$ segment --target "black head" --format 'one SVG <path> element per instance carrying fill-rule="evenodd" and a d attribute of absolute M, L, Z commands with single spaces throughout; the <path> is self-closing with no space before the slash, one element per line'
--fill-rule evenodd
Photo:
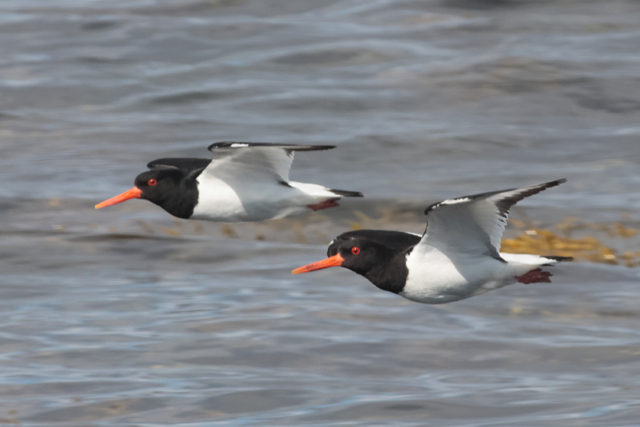
<path fill-rule="evenodd" d="M 154 168 L 137 176 L 135 180 L 135 187 L 141 190 L 141 194 L 140 198 L 148 200 L 161 207 L 174 216 L 182 218 L 187 218 L 192 214 L 195 203 L 189 204 L 189 188 L 184 182 L 185 175 L 180 169 L 170 168 Z M 196 197 L 195 201 L 197 202 L 197 189 L 196 192 Z"/>
<path fill-rule="evenodd" d="M 396 293 L 402 290 L 408 274 L 405 259 L 406 252 L 416 244 L 409 244 L 409 241 L 413 242 L 414 238 L 405 238 L 407 244 L 399 247 L 397 238 L 402 235 L 414 236 L 406 233 L 381 231 L 377 233 L 373 230 L 363 230 L 356 232 L 350 232 L 339 236 L 330 243 L 327 252 L 328 258 L 324 260 L 304 266 L 292 271 L 295 274 L 299 274 L 336 266 L 341 266 L 349 269 L 365 277 L 381 289 Z M 386 245 L 380 241 L 394 238 L 393 245 Z"/>
<path fill-rule="evenodd" d="M 198 200 L 198 194 L 196 179 L 210 161 L 205 159 L 162 159 L 149 163 L 149 170 L 140 174 L 135 178 L 134 187 L 126 192 L 98 204 L 95 208 L 100 208 L 113 205 L 134 198 L 146 199 L 161 207 L 174 216 L 181 218 L 189 218 Z"/>
<path fill-rule="evenodd" d="M 341 266 L 349 269 L 359 274 L 364 275 L 381 262 L 381 258 L 388 255 L 389 251 L 385 246 L 365 239 L 353 238 L 342 238 L 339 236 L 330 243 L 327 253 L 328 258 L 339 257 L 342 259 Z"/>

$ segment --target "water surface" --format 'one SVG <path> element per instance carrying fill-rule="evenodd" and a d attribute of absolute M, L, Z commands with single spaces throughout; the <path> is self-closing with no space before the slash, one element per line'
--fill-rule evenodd
<path fill-rule="evenodd" d="M 560 232 L 558 224 L 575 215 L 586 225 L 580 235 L 594 235 L 619 254 L 640 251 L 638 236 L 625 237 L 606 231 L 617 221 L 632 230 L 640 227 L 640 144 L 640 4 L 632 1 L 306 1 L 83 1 L 5 0 L 0 7 L 0 234 L 0 424 L 31 426 L 470 426 L 636 426 L 640 407 L 639 269 L 622 265 L 579 262 L 554 268 L 554 284 L 518 285 L 443 307 L 420 305 L 378 290 L 362 278 L 341 268 L 293 277 L 289 270 L 324 257 L 326 243 L 342 231 L 361 226 L 423 232 L 423 207 L 439 199 L 568 177 L 569 182 L 526 201 L 513 214 L 520 224 Z M 92 205 L 128 189 L 150 159 L 173 156 L 207 156 L 206 145 L 219 140 L 336 144 L 337 150 L 297 155 L 292 179 L 365 192 L 364 201 L 344 201 L 341 208 L 263 224 L 221 225 L 175 220 L 151 204 L 139 200 L 96 212 Z M 525 230 L 514 225 L 507 233 L 514 237 Z"/>

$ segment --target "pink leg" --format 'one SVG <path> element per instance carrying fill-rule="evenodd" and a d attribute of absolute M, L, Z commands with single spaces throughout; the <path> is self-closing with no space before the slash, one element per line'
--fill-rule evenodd
<path fill-rule="evenodd" d="M 333 207 L 335 207 L 340 206 L 335 202 L 340 199 L 328 199 L 320 203 L 308 205 L 306 206 L 308 207 L 314 211 L 316 211 Z"/>
<path fill-rule="evenodd" d="M 539 268 L 532 270 L 523 275 L 519 276 L 515 276 L 515 279 L 519 282 L 524 284 L 539 283 L 551 283 L 550 277 L 553 275 L 549 272 L 543 271 Z"/>

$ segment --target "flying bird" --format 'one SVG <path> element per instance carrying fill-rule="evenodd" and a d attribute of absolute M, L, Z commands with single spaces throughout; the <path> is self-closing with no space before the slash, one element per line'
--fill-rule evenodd
<path fill-rule="evenodd" d="M 362 197 L 361 192 L 330 189 L 319 185 L 289 181 L 289 172 L 295 152 L 327 150 L 336 147 L 328 145 L 305 145 L 246 142 L 217 142 L 208 147 L 213 159 L 187 158 L 169 158 L 154 160 L 147 165 L 149 170 L 136 176 L 134 188 L 96 205 L 96 210 L 132 199 L 146 199 L 159 206 L 172 215 L 184 219 L 196 219 L 223 222 L 243 222 L 282 218 L 287 216 L 339 206 L 337 201 L 344 197 Z"/>
<path fill-rule="evenodd" d="M 566 257 L 500 253 L 501 240 L 510 210 L 518 201 L 565 182 L 566 178 L 528 187 L 485 193 L 445 200 L 430 206 L 426 209 L 427 227 L 423 235 L 395 231 L 369 230 L 350 231 L 340 235 L 328 245 L 327 259 L 295 269 L 291 273 L 299 274 L 336 266 L 345 267 L 365 277 L 380 289 L 397 294 L 412 301 L 429 304 L 439 304 L 452 302 L 468 298 L 518 282 L 526 284 L 542 282 L 550 283 L 551 274 L 541 269 L 572 258 Z"/>

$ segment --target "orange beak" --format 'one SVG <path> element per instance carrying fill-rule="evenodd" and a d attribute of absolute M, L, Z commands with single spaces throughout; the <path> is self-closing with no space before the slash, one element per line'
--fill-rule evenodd
<path fill-rule="evenodd" d="M 117 196 L 113 197 L 98 204 L 94 206 L 97 209 L 121 203 L 127 200 L 137 198 L 141 198 L 142 192 L 139 188 L 133 186 L 133 188 Z"/>
<path fill-rule="evenodd" d="M 333 256 L 324 260 L 320 261 L 300 267 L 292 271 L 292 274 L 300 274 L 327 268 L 332 267 L 341 266 L 344 260 L 339 253 Z"/>

